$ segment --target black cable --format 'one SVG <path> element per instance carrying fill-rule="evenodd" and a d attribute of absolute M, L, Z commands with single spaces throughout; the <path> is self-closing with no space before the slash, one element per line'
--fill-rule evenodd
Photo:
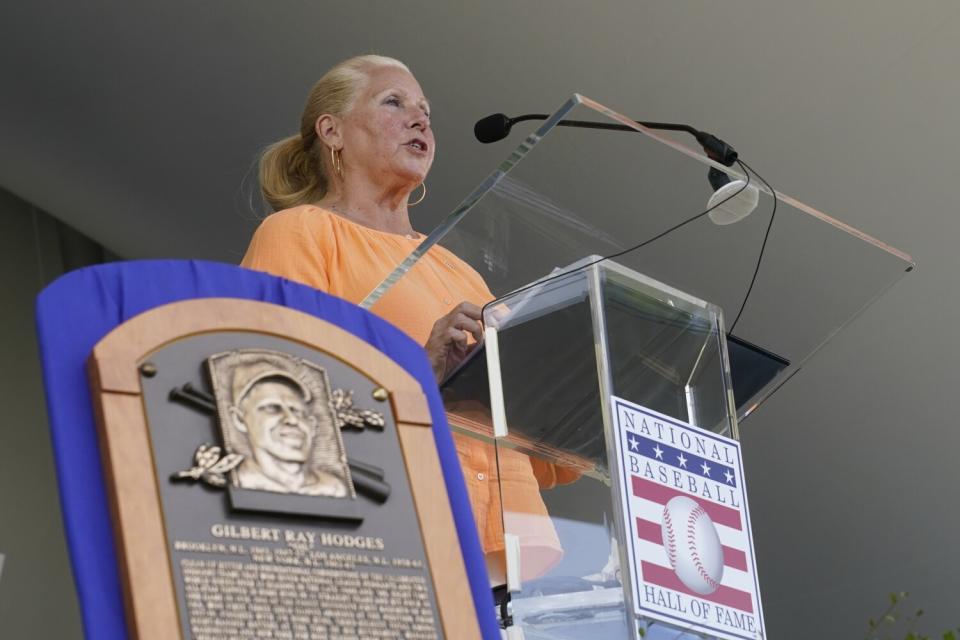
<path fill-rule="evenodd" d="M 701 218 L 730 200 L 736 197 L 742 192 L 749 187 L 751 180 L 751 170 L 738 158 L 737 163 L 743 171 L 746 177 L 746 182 L 739 190 L 714 205 L 699 213 L 642 242 L 620 251 L 599 258 L 577 268 L 544 278 L 515 290 L 500 298 L 512 296 L 542 285 L 554 280 L 571 275 L 604 261 L 613 259 L 644 247 L 692 222 Z M 481 318 L 491 304 L 497 303 L 499 299 L 494 299 L 483 305 L 481 312 Z"/>
<path fill-rule="evenodd" d="M 737 161 L 747 173 L 748 179 L 751 172 L 759 178 L 768 189 L 773 197 L 773 205 L 771 213 L 755 268 L 746 294 L 735 319 L 728 330 L 726 334 L 731 335 L 743 312 L 751 294 L 758 275 L 767 242 L 770 234 L 777 210 L 777 202 L 776 193 L 767 181 L 751 167 L 742 161 Z"/>

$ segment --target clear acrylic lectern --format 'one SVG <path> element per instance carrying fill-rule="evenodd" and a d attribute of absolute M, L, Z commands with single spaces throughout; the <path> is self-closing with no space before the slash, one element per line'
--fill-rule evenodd
<path fill-rule="evenodd" d="M 579 638 L 634 638 L 639 627 L 651 638 L 666 628 L 676 637 L 678 626 L 656 625 L 632 615 L 630 572 L 620 570 L 626 532 L 621 524 L 630 520 L 621 513 L 622 493 L 630 490 L 617 475 L 609 398 L 618 397 L 676 419 L 730 435 L 736 422 L 721 309 L 612 262 L 588 257 L 576 268 L 503 298 L 485 310 L 485 356 L 464 364 L 443 386 L 452 426 L 480 437 L 493 435 L 500 457 L 528 455 L 534 467 L 567 478 L 566 483 L 542 492 L 542 503 L 502 492 L 512 624 L 527 640 Z"/>
<path fill-rule="evenodd" d="M 713 161 L 681 135 L 656 133 L 585 97 L 575 94 L 505 159 L 362 304 L 375 308 L 376 303 L 438 241 L 472 265 L 485 279 L 497 299 L 483 309 L 489 340 L 443 387 L 452 427 L 495 443 L 502 463 L 527 455 L 543 481 L 540 505 L 516 504 L 509 485 L 501 484 L 514 638 L 632 638 L 699 637 L 679 627 L 635 619 L 623 545 L 626 524 L 619 507 L 621 487 L 612 472 L 611 397 L 619 397 L 680 421 L 737 439 L 741 423 L 840 330 L 915 266 L 910 256 L 774 189 L 743 165 L 725 166 Z M 628 126 L 633 132 L 563 128 L 564 119 L 592 120 Z M 756 202 L 753 213 L 731 225 L 722 210 L 739 202 Z M 709 171 L 738 186 L 718 201 Z M 741 156 L 763 173 L 763 163 L 740 148 Z"/>

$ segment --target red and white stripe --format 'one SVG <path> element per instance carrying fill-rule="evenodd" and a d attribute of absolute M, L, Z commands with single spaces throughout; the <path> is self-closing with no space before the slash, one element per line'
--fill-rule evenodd
<path fill-rule="evenodd" d="M 635 556 L 642 559 L 640 568 L 643 581 L 650 583 L 698 598 L 750 613 L 754 613 L 755 607 L 751 595 L 753 581 L 744 548 L 748 548 L 749 543 L 746 536 L 740 511 L 663 485 L 638 476 L 632 476 L 631 511 L 635 521 Z M 722 546 L 725 567 L 720 587 L 709 595 L 698 594 L 687 588 L 680 580 L 672 568 L 662 537 L 662 524 L 664 505 L 675 496 L 686 496 L 696 501 L 705 510 L 716 527 Z"/>

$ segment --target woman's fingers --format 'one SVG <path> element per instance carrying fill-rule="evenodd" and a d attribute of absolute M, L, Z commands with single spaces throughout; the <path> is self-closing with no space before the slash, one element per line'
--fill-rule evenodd
<path fill-rule="evenodd" d="M 461 332 L 469 332 L 474 338 L 478 342 L 482 339 L 483 331 L 481 324 L 479 321 L 464 314 L 460 313 L 453 318 L 451 327 Z"/>
<path fill-rule="evenodd" d="M 439 324 L 445 329 L 452 327 L 469 333 L 478 341 L 482 340 L 483 331 L 480 319 L 482 314 L 480 306 L 467 302 L 462 302 L 439 320 L 434 326 L 435 330 Z"/>
<path fill-rule="evenodd" d="M 447 339 L 451 342 L 462 348 L 466 347 L 468 341 L 466 333 L 459 327 L 449 327 L 447 330 Z"/>
<path fill-rule="evenodd" d="M 443 375 L 462 360 L 471 349 L 468 334 L 473 336 L 476 343 L 482 341 L 483 331 L 481 322 L 482 310 L 478 305 L 464 301 L 434 323 L 430 336 L 425 346 L 439 382 Z"/>
<path fill-rule="evenodd" d="M 481 317 L 481 307 L 467 301 L 465 301 L 456 306 L 452 312 L 459 312 L 472 318 L 479 320 Z"/>

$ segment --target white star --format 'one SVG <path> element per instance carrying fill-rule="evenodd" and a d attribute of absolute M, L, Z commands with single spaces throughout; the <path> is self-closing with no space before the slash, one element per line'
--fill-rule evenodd
<path fill-rule="evenodd" d="M 661 450 L 657 444 L 653 450 L 657 459 L 663 459 L 663 453 L 662 448 Z"/>
<path fill-rule="evenodd" d="M 702 471 L 705 476 L 709 476 L 711 468 L 704 462 L 701 466 Z"/>
<path fill-rule="evenodd" d="M 639 451 L 639 441 L 635 438 L 630 436 L 629 441 L 629 442 L 631 450 L 635 451 Z"/>
<path fill-rule="evenodd" d="M 681 468 L 686 468 L 686 464 L 687 460 L 681 453 L 678 457 L 678 462 Z"/>
<path fill-rule="evenodd" d="M 728 483 L 733 484 L 733 474 L 728 470 L 724 472 L 725 478 Z"/>

